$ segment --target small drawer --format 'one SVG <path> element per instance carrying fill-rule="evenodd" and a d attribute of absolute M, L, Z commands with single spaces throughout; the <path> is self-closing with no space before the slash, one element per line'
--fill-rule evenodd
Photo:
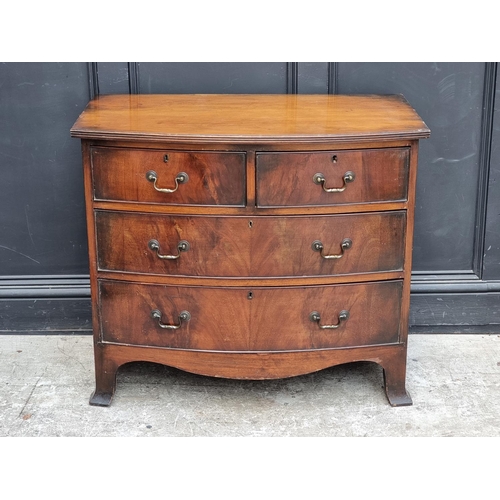
<path fill-rule="evenodd" d="M 260 216 L 254 217 L 226 216 L 196 216 L 144 214 L 96 210 L 96 223 L 99 270 L 175 276 L 240 277 L 269 278 L 280 277 L 335 276 L 356 273 L 370 273 L 402 270 L 404 258 L 404 239 L 406 216 L 404 211 L 341 215 L 315 216 Z"/>
<path fill-rule="evenodd" d="M 257 175 L 257 203 L 258 207 L 297 206 L 319 206 L 407 200 L 407 188 L 409 157 L 409 148 L 392 148 L 390 149 L 355 150 L 320 152 L 278 153 L 258 153 L 256 161 Z"/>
<path fill-rule="evenodd" d="M 101 301 L 101 334 L 104 342 L 198 350 L 223 351 L 287 351 L 350 347 L 398 342 L 400 325 L 402 281 L 341 285 L 273 288 L 221 288 L 134 284 L 123 282 L 100 281 L 99 286 Z"/>
<path fill-rule="evenodd" d="M 185 152 L 162 150 L 148 150 L 102 147 L 94 147 L 91 152 L 92 170 L 95 200 L 123 201 L 143 203 L 155 203 L 169 205 L 207 205 L 244 206 L 246 201 L 245 154 L 229 152 Z"/>

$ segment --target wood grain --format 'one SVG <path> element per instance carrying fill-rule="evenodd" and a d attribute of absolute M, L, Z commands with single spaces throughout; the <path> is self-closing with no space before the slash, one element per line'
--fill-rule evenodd
<path fill-rule="evenodd" d="M 169 205 L 230 205 L 243 206 L 245 202 L 245 153 L 207 152 L 180 152 L 168 150 L 147 150 L 120 148 L 92 148 L 92 168 L 95 199 L 100 200 L 128 201 Z M 182 172 L 188 173 L 189 179 L 185 184 L 180 184 L 177 190 L 172 193 L 158 192 L 151 181 L 147 180 L 146 175 L 150 170 L 157 173 L 157 187 L 171 189 L 175 188 L 175 177 Z M 165 162 L 165 155 L 169 157 Z"/>
<path fill-rule="evenodd" d="M 395 343 L 399 340 L 400 301 L 403 283 L 399 281 L 345 285 L 301 287 L 283 287 L 223 288 L 146 285 L 100 281 L 102 339 L 106 342 L 201 350 L 228 351 L 258 351 L 299 350 Z M 176 330 L 163 330 L 151 315 L 151 310 L 161 310 L 163 323 L 179 324 L 178 317 L 182 310 L 190 311 L 191 319 Z M 350 318 L 336 330 L 320 329 L 317 323 L 310 320 L 310 312 L 319 311 L 322 318 L 321 324 L 336 324 L 341 310 L 349 310 Z"/>
<path fill-rule="evenodd" d="M 409 156 L 409 148 L 381 149 L 296 153 L 257 153 L 257 205 L 261 207 L 319 205 L 341 205 L 359 203 L 398 201 L 407 200 L 407 187 Z M 347 184 L 343 192 L 326 193 L 322 186 L 313 182 L 314 175 L 321 172 L 326 179 L 325 188 L 340 188 L 344 185 L 343 176 L 348 172 L 353 172 L 355 178 L 353 182 Z"/>
<path fill-rule="evenodd" d="M 120 364 L 141 359 L 166 364 L 199 374 L 246 379 L 280 378 L 309 373 L 336 364 L 360 360 L 376 361 L 384 368 L 386 394 L 393 406 L 412 404 L 405 388 L 406 353 L 418 139 L 429 136 L 429 130 L 402 96 L 151 95 L 115 96 L 93 99 L 72 129 L 72 135 L 83 139 L 83 144 L 94 328 L 96 388 L 90 404 L 105 406 L 110 403 Z M 173 193 L 158 193 L 146 178 L 147 170 L 157 171 L 159 187 L 173 187 L 176 174 L 186 171 L 190 180 Z M 341 193 L 327 193 L 312 180 L 315 173 L 323 173 L 327 187 L 339 187 L 346 171 L 353 171 L 356 179 Z M 324 254 L 339 254 L 342 239 L 350 237 L 353 246 L 339 259 L 325 259 L 311 248 L 314 240 L 322 241 Z M 158 239 L 161 254 L 175 255 L 180 239 L 190 242 L 190 249 L 173 260 L 160 259 L 147 243 Z M 164 329 L 150 313 L 158 308 L 163 324 L 179 324 L 179 329 Z M 338 328 L 322 329 L 320 325 L 337 325 L 342 309 L 350 315 Z M 179 323 L 179 313 L 188 309 L 191 320 Z M 312 310 L 321 314 L 320 322 L 310 320 Z"/>
<path fill-rule="evenodd" d="M 228 217 L 140 214 L 105 211 L 96 211 L 96 227 L 100 237 L 97 242 L 99 269 L 170 276 L 231 277 L 287 277 L 328 276 L 401 270 L 403 266 L 403 238 L 405 227 L 405 212 L 397 212 L 366 214 L 306 217 L 276 217 L 268 216 L 246 217 Z M 325 254 L 343 255 L 338 259 L 326 259 L 312 249 L 312 243 L 319 239 L 323 244 Z M 160 243 L 160 254 L 180 255 L 178 259 L 161 259 L 147 244 L 153 239 Z M 190 246 L 188 251 L 179 253 L 177 246 L 180 241 L 187 241 Z M 352 247 L 342 253 L 341 244 L 346 237 L 352 241 Z"/>
<path fill-rule="evenodd" d="M 178 349 L 158 348 L 101 343 L 96 349 L 102 358 L 111 360 L 116 365 L 110 369 L 113 379 L 118 367 L 130 361 L 146 361 L 164 364 L 197 374 L 215 377 L 248 380 L 260 380 L 286 378 L 315 372 L 335 365 L 359 361 L 370 361 L 380 364 L 385 370 L 390 369 L 391 365 L 405 365 L 406 355 L 406 346 L 402 344 L 314 350 L 304 351 L 238 353 L 232 352 L 195 351 Z M 114 382 L 110 392 L 114 390 Z"/>
<path fill-rule="evenodd" d="M 367 95 L 362 96 L 328 95 L 143 95 L 104 95 L 91 101 L 71 130 L 71 136 L 88 139 L 129 140 L 211 142 L 243 143 L 250 142 L 265 143 L 270 141 L 293 142 L 306 139 L 311 142 L 329 140 L 333 141 L 411 138 L 429 137 L 429 129 L 402 95 L 383 96 Z"/>

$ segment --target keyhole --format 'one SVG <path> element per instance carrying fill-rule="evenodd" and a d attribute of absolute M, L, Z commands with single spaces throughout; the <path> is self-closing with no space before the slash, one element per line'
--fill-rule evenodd
<path fill-rule="evenodd" d="M 247 298 L 250 300 L 253 299 L 253 292 L 249 291 L 251 292 L 248 292 Z"/>
<path fill-rule="evenodd" d="M 169 158 L 168 154 L 165 154 L 164 157 L 164 161 L 166 164 L 169 160 Z"/>
<path fill-rule="evenodd" d="M 333 155 L 332 157 L 332 161 L 333 163 L 337 163 L 337 155 Z"/>
<path fill-rule="evenodd" d="M 251 219 L 248 224 L 249 228 L 252 228 L 253 226 L 253 222 Z"/>

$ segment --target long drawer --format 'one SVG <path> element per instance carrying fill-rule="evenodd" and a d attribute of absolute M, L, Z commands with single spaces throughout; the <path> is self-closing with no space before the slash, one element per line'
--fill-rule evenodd
<path fill-rule="evenodd" d="M 243 206 L 246 200 L 245 163 L 246 154 L 234 152 L 209 152 L 130 149 L 126 148 L 96 147 L 91 150 L 92 171 L 94 188 L 94 199 L 99 200 L 122 201 L 171 205 L 204 205 Z"/>
<path fill-rule="evenodd" d="M 389 148 L 385 149 L 350 150 L 321 152 L 275 153 L 258 153 L 256 161 L 257 206 L 262 207 L 291 206 L 320 206 L 391 201 L 402 201 L 407 199 L 407 188 L 409 157 L 409 148 Z"/>
<path fill-rule="evenodd" d="M 101 334 L 103 342 L 198 350 L 229 351 L 277 351 L 351 347 L 399 342 L 402 281 L 393 281 L 361 284 L 297 287 L 240 288 L 190 287 L 136 284 L 103 280 L 98 283 L 101 303 Z"/>
<path fill-rule="evenodd" d="M 96 217 L 99 270 L 175 276 L 220 277 L 258 277 L 329 276 L 402 270 L 404 251 L 405 211 L 359 214 L 316 216 L 259 216 L 255 217 L 191 216 L 129 213 L 97 210 Z"/>

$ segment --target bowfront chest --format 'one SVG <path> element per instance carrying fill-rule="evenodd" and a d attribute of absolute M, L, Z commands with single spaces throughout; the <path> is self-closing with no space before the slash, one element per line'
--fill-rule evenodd
<path fill-rule="evenodd" d="M 242 379 L 275 379 L 313 372 L 341 363 L 366 360 L 382 365 L 387 397 L 393 406 L 412 404 L 405 387 L 412 243 L 418 140 L 429 136 L 428 128 L 402 96 L 279 95 L 109 95 L 91 101 L 70 132 L 82 140 L 93 313 L 96 389 L 89 402 L 94 405 L 109 406 L 114 392 L 118 367 L 130 361 L 157 362 L 202 375 Z"/>

